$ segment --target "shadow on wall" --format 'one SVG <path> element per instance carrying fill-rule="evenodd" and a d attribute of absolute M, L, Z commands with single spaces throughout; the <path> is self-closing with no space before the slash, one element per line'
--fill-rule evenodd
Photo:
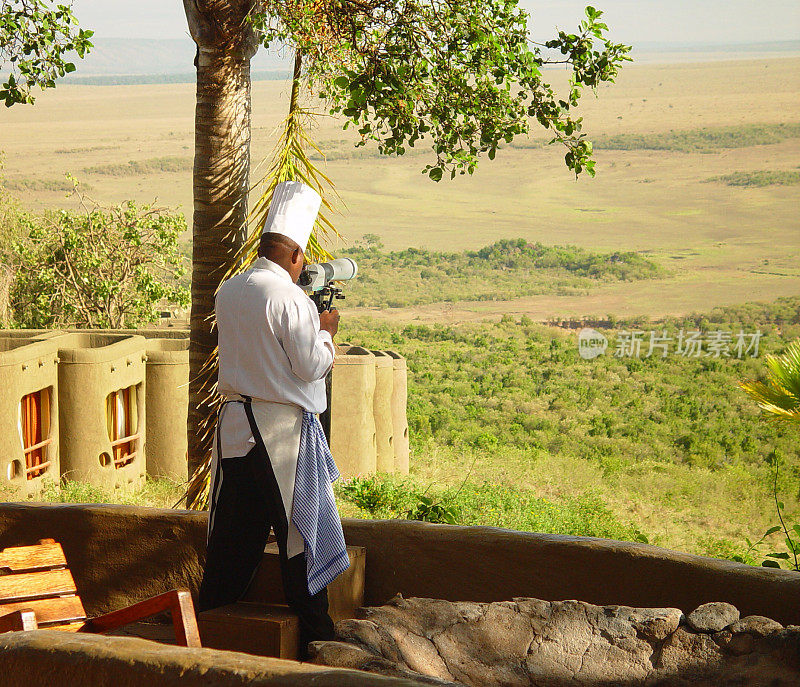
<path fill-rule="evenodd" d="M 0 507 L 0 548 L 34 543 L 43 538 L 51 538 L 61 543 L 80 596 L 90 616 L 112 611 L 177 587 L 188 587 L 195 594 L 202 575 L 202 557 L 205 551 L 207 518 L 205 513 L 137 508 L 122 506 L 85 505 L 5 504 Z"/>

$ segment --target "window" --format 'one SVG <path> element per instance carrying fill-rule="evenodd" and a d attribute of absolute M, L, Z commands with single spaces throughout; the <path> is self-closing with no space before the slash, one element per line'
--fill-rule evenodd
<path fill-rule="evenodd" d="M 26 479 L 31 480 L 44 474 L 49 467 L 48 452 L 52 439 L 50 435 L 50 396 L 49 389 L 44 389 L 26 395 L 20 400 L 19 415 L 19 429 L 25 462 L 25 472 Z"/>
<path fill-rule="evenodd" d="M 106 402 L 106 411 L 108 432 L 112 447 L 112 458 L 115 468 L 120 468 L 131 463 L 136 457 L 137 444 L 140 437 L 138 430 L 138 423 L 137 386 L 133 386 L 113 392 L 108 395 Z"/>

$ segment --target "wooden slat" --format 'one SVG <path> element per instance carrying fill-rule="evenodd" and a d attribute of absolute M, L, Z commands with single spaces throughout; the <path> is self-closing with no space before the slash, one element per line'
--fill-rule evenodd
<path fill-rule="evenodd" d="M 30 474 L 34 472 L 44 472 L 46 468 L 50 466 L 51 462 L 47 460 L 46 462 L 42 462 L 35 465 L 31 467 L 26 468 L 26 474 Z"/>
<path fill-rule="evenodd" d="M 180 646 L 195 647 L 199 648 L 202 646 L 196 619 L 194 607 L 191 595 L 187 590 L 176 590 L 170 593 L 176 594 L 176 602 L 171 612 L 173 624 L 177 641 Z"/>
<path fill-rule="evenodd" d="M 40 627 L 43 625 L 84 620 L 86 616 L 85 611 L 79 597 L 75 596 L 61 597 L 49 599 L 25 601 L 16 603 L 5 604 L 2 608 L 3 612 L 8 613 L 18 610 L 32 610 Z"/>
<path fill-rule="evenodd" d="M 134 434 L 117 439 L 111 442 L 111 447 L 117 447 L 124 444 L 129 443 L 140 438 L 140 433 L 136 433 Z"/>
<path fill-rule="evenodd" d="M 68 569 L 62 569 L 0 576 L 0 612 L 2 612 L 2 604 L 29 599 L 37 599 L 76 593 L 76 587 L 72 575 Z"/>
<path fill-rule="evenodd" d="M 52 443 L 52 438 L 48 438 L 38 443 L 29 446 L 23 450 L 25 455 L 39 449 L 47 446 Z"/>
<path fill-rule="evenodd" d="M 137 454 L 135 450 L 134 452 L 130 453 L 125 453 L 119 458 L 115 458 L 114 461 L 115 467 L 122 467 L 128 464 L 134 460 Z"/>
<path fill-rule="evenodd" d="M 70 632 L 79 632 L 83 631 L 86 627 L 87 623 L 83 621 L 74 622 L 65 624 L 48 626 L 44 629 L 52 630 Z"/>
<path fill-rule="evenodd" d="M 57 543 L 41 544 L 30 546 L 8 548 L 0 552 L 0 569 L 6 569 L 12 572 L 25 571 L 30 571 L 38 569 L 50 569 L 58 567 L 66 567 L 66 560 L 61 545 Z"/>

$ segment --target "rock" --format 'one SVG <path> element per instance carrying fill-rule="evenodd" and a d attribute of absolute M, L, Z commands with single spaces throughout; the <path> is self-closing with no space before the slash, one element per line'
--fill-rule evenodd
<path fill-rule="evenodd" d="M 710 635 L 703 633 L 697 634 L 680 627 L 665 640 L 657 666 L 659 672 L 674 675 L 689 675 L 706 673 L 719 667 L 724 657 L 722 651 Z"/>
<path fill-rule="evenodd" d="M 321 641 L 309 643 L 310 659 L 315 663 L 340 667 L 345 667 L 389 676 L 413 679 L 415 684 L 420 683 L 445 687 L 463 687 L 463 685 L 405 669 L 393 662 L 375 655 L 351 644 L 335 641 Z"/>
<path fill-rule="evenodd" d="M 710 602 L 702 605 L 698 607 L 688 615 L 686 619 L 689 626 L 697 632 L 712 633 L 721 631 L 739 619 L 740 615 L 738 609 L 729 603 L 723 602 Z"/>
<path fill-rule="evenodd" d="M 735 655 L 743 655 L 751 653 L 755 647 L 755 640 L 752 635 L 745 633 L 733 635 L 727 646 L 728 651 Z"/>
<path fill-rule="evenodd" d="M 759 636 L 765 636 L 784 629 L 780 623 L 764 616 L 752 615 L 740 619 L 730 625 L 729 629 L 731 633 L 739 633 L 744 632 Z"/>
<path fill-rule="evenodd" d="M 581 664 L 574 678 L 584 684 L 592 684 L 607 681 L 615 683 L 620 682 L 643 680 L 653 668 L 650 659 L 653 653 L 653 648 L 649 642 L 639 636 L 630 618 L 637 615 L 637 609 L 624 606 L 609 606 L 601 607 L 581 602 L 571 602 L 580 604 L 592 633 L 590 637 L 589 645 L 581 659 Z"/>
<path fill-rule="evenodd" d="M 713 638 L 716 643 L 730 653 L 737 656 L 751 653 L 755 647 L 755 640 L 752 634 L 746 633 L 733 634 L 728 628 L 713 635 Z"/>
<path fill-rule="evenodd" d="M 675 608 L 635 608 L 627 618 L 638 632 L 645 638 L 649 640 L 661 641 L 677 629 L 683 617 L 682 610 Z"/>
<path fill-rule="evenodd" d="M 470 684 L 489 684 L 494 680 L 506 685 L 529 685 L 527 675 L 522 667 L 533 639 L 533 631 L 527 617 L 519 612 L 515 604 L 510 601 L 491 604 L 474 604 L 465 620 L 446 626 L 439 632 L 431 633 L 431 640 L 455 679 Z"/>
<path fill-rule="evenodd" d="M 368 662 L 375 659 L 375 655 L 361 648 L 349 643 L 334 641 L 317 641 L 309 643 L 309 656 L 315 662 L 328 665 L 334 665 L 355 669 L 359 669 Z"/>
<path fill-rule="evenodd" d="M 739 620 L 736 608 L 722 602 L 700 606 L 692 615 L 701 632 L 692 631 L 692 622 L 681 626 L 682 612 L 675 608 L 636 608 L 624 606 L 599 606 L 575 600 L 557 601 L 517 598 L 512 601 L 484 603 L 396 597 L 382 607 L 360 609 L 360 618 L 337 623 L 337 641 L 312 644 L 314 662 L 419 680 L 434 685 L 465 685 L 469 687 L 572 687 L 606 685 L 627 685 L 709 687 L 757 684 L 800 685 L 800 628 L 783 628 L 767 618 L 753 616 Z"/>

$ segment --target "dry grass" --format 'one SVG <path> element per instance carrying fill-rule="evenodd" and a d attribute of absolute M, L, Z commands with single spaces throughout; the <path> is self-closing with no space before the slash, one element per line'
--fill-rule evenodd
<path fill-rule="evenodd" d="M 609 476 L 597 463 L 557 453 L 544 455 L 508 449 L 489 451 L 430 446 L 412 458 L 412 477 L 420 483 L 450 486 L 457 485 L 463 480 L 465 468 L 475 462 L 470 480 L 475 483 L 485 482 L 532 490 L 537 496 L 557 503 L 569 498 L 597 495 L 621 522 L 632 522 L 648 535 L 650 543 L 675 550 L 705 555 L 727 553 L 717 550 L 721 542 L 730 542 L 735 549 L 741 549 L 745 537 L 762 534 L 776 519 L 772 497 L 765 483 L 753 484 L 752 474 L 736 466 L 727 466 L 721 470 L 713 471 L 681 464 L 639 463 Z M 350 504 L 341 505 L 342 515 L 353 515 L 357 512 Z M 795 512 L 796 502 L 788 505 Z"/>

